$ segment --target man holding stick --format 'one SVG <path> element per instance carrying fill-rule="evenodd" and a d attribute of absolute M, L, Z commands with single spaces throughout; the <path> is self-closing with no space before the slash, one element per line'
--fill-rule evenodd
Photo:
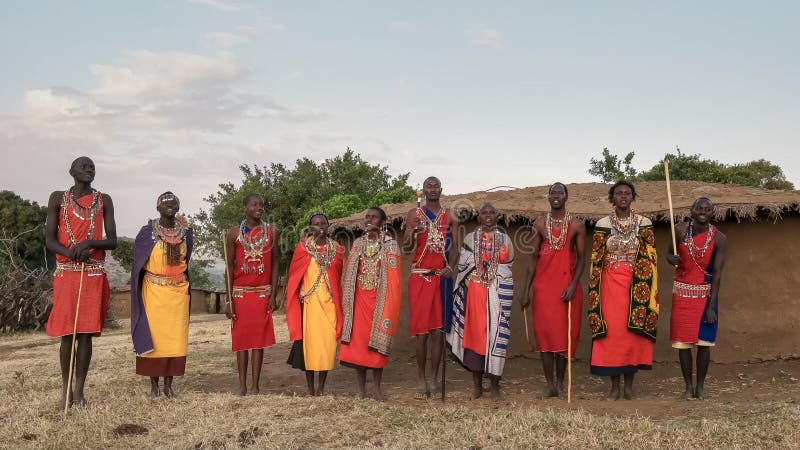
<path fill-rule="evenodd" d="M 418 197 L 417 208 L 408 211 L 406 218 L 406 227 L 402 245 L 403 251 L 407 253 L 413 253 L 411 272 L 408 282 L 408 296 L 410 327 L 411 335 L 417 339 L 416 352 L 418 371 L 418 382 L 415 394 L 415 399 L 425 399 L 431 395 L 440 393 L 443 386 L 437 381 L 443 349 L 443 335 L 449 328 L 448 312 L 452 307 L 452 279 L 457 262 L 459 243 L 458 236 L 454 232 L 459 220 L 450 209 L 441 207 L 440 200 L 442 189 L 440 180 L 432 176 L 423 181 L 423 190 L 425 197 L 425 205 L 421 206 L 421 201 Z M 431 335 L 430 354 L 432 378 L 432 385 L 426 380 L 426 362 L 428 358 L 428 347 L 429 335 Z"/>
<path fill-rule="evenodd" d="M 677 255 L 672 245 L 666 259 L 677 268 L 674 279 L 670 327 L 670 340 L 673 348 L 678 349 L 680 363 L 686 387 L 684 398 L 689 399 L 695 398 L 704 399 L 704 383 L 710 362 L 710 348 L 715 345 L 718 323 L 717 319 L 718 295 L 725 258 L 727 243 L 727 237 L 709 222 L 714 214 L 714 205 L 708 198 L 700 197 L 694 201 L 691 210 L 691 220 L 677 225 L 675 231 L 679 239 Z M 697 367 L 696 384 L 692 384 L 692 349 L 695 345 L 697 349 L 696 361 Z"/>
<path fill-rule="evenodd" d="M 533 240 L 532 260 L 527 273 L 525 294 L 521 302 L 524 315 L 528 305 L 532 302 L 533 325 L 537 348 L 541 353 L 542 366 L 547 383 L 543 397 L 555 397 L 565 394 L 564 377 L 568 359 L 574 355 L 580 331 L 583 292 L 579 282 L 585 268 L 585 228 L 582 222 L 569 214 L 566 209 L 568 194 L 567 186 L 557 181 L 550 188 L 547 196 L 552 210 L 545 216 L 538 217 L 533 224 L 535 232 Z M 554 361 L 556 376 L 554 380 Z"/>
<path fill-rule="evenodd" d="M 84 387 L 92 355 L 92 337 L 101 335 L 110 297 L 110 289 L 104 269 L 105 250 L 113 250 L 117 245 L 114 211 L 111 197 L 92 188 L 91 184 L 95 177 L 95 165 L 91 159 L 85 156 L 74 159 L 69 171 L 75 184 L 64 191 L 54 191 L 49 197 L 45 235 L 47 248 L 56 254 L 57 263 L 53 283 L 53 306 L 46 327 L 47 336 L 61 338 L 60 361 L 62 380 L 62 396 L 59 402 L 59 408 L 66 408 L 74 404 L 84 408 L 88 405 L 84 395 Z M 73 383 L 72 365 L 74 360 L 75 366 Z"/>

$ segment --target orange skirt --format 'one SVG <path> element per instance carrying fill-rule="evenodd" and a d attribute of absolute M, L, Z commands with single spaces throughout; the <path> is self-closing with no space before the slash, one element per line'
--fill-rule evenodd
<path fill-rule="evenodd" d="M 341 343 L 339 353 L 340 363 L 345 366 L 361 367 L 379 369 L 385 367 L 388 362 L 388 357 L 368 348 L 374 318 L 374 314 L 377 295 L 377 290 L 368 290 L 357 289 L 355 293 L 352 330 L 349 343 Z"/>
<path fill-rule="evenodd" d="M 614 376 L 652 369 L 653 342 L 641 335 L 628 331 L 627 326 L 630 297 L 630 290 L 633 274 L 631 265 L 626 263 L 617 263 L 603 270 L 601 285 L 601 311 L 607 326 L 607 336 L 593 340 L 592 344 L 591 365 L 591 374 L 602 376 Z"/>
<path fill-rule="evenodd" d="M 269 297 L 261 297 L 262 293 L 254 292 L 244 292 L 242 298 L 233 298 L 236 317 L 231 331 L 233 352 L 255 349 L 262 349 L 275 344 L 275 338 L 272 313 L 266 311 Z"/>
<path fill-rule="evenodd" d="M 408 293 L 409 315 L 410 328 L 411 336 L 426 334 L 432 330 L 438 329 L 442 328 L 442 304 L 441 299 L 440 276 L 436 275 L 431 275 L 423 277 L 416 274 L 411 274 L 408 281 Z"/>
<path fill-rule="evenodd" d="M 108 308 L 110 297 L 110 288 L 105 274 L 89 276 L 87 273 L 83 273 L 83 283 L 81 289 L 81 272 L 69 271 L 65 270 L 53 278 L 53 306 L 46 327 L 46 335 L 53 337 L 61 337 L 73 334 L 79 287 L 81 292 L 79 315 L 77 322 L 77 333 L 90 333 L 96 336 L 100 336 Z"/>

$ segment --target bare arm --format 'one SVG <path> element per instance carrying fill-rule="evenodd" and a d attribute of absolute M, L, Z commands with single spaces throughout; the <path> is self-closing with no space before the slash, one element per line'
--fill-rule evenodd
<path fill-rule="evenodd" d="M 280 265 L 280 234 L 276 227 L 272 227 L 273 232 L 272 249 L 271 272 L 271 290 L 268 308 L 270 311 L 274 311 L 277 306 L 277 300 L 276 300 L 278 288 L 278 281 L 280 270 L 279 263 Z"/>
<path fill-rule="evenodd" d="M 235 227 L 228 230 L 224 237 L 225 241 L 225 250 L 226 276 L 227 293 L 229 294 L 226 316 L 229 318 L 236 319 L 235 312 L 233 308 L 233 300 L 232 296 L 233 282 L 233 274 L 235 266 L 235 242 L 239 232 L 238 228 Z"/>
<path fill-rule="evenodd" d="M 674 266 L 678 266 L 680 259 L 672 245 L 672 242 L 670 242 L 668 247 L 668 251 L 665 257 L 670 264 Z M 678 246 L 681 239 L 685 232 L 687 224 L 685 222 L 679 224 L 675 226 L 676 242 Z"/>
<path fill-rule="evenodd" d="M 541 216 L 534 221 L 532 228 L 534 233 L 532 247 L 530 264 L 527 270 L 524 283 L 523 294 L 520 304 L 523 309 L 527 307 L 532 300 L 533 290 L 532 283 L 539 257 L 539 252 L 542 242 L 542 234 L 540 231 L 541 223 Z"/>
<path fill-rule="evenodd" d="M 463 240 L 463 230 L 460 224 L 459 218 L 449 209 L 448 226 L 451 236 L 451 242 L 448 255 L 447 256 L 447 265 L 443 270 L 448 272 L 443 274 L 443 276 L 450 277 L 454 276 L 456 273 L 460 251 L 461 244 Z"/>
<path fill-rule="evenodd" d="M 715 244 L 714 267 L 712 275 L 712 281 L 710 295 L 710 300 L 705 312 L 705 323 L 713 323 L 717 320 L 715 311 L 718 301 L 718 296 L 721 280 L 721 276 L 724 266 L 727 249 L 727 237 L 722 233 L 718 231 L 715 238 Z"/>
<path fill-rule="evenodd" d="M 576 254 L 576 265 L 573 277 L 570 284 L 562 294 L 561 301 L 572 301 L 575 291 L 578 287 L 579 282 L 584 272 L 586 260 L 585 241 L 585 235 L 586 233 L 584 224 L 578 220 L 573 220 L 573 239 L 571 239 L 571 245 L 575 245 L 574 250 Z"/>
<path fill-rule="evenodd" d="M 416 209 L 412 209 L 407 213 L 405 221 L 405 229 L 402 244 L 402 251 L 407 254 L 408 254 L 414 251 L 416 234 L 419 232 L 418 227 L 420 223 Z"/>

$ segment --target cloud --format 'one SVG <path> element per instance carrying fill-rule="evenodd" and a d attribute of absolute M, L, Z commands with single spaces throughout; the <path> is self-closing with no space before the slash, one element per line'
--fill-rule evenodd
<path fill-rule="evenodd" d="M 234 47 L 241 44 L 249 43 L 251 39 L 230 33 L 222 32 L 214 32 L 212 33 L 207 33 L 205 37 L 217 45 L 221 47 L 226 48 Z"/>
<path fill-rule="evenodd" d="M 189 3 L 198 4 L 207 6 L 223 11 L 235 11 L 239 9 L 238 7 L 226 2 L 219 0 L 189 0 Z"/>
<path fill-rule="evenodd" d="M 487 27 L 472 27 L 467 31 L 467 35 L 469 38 L 471 43 L 478 46 L 497 48 L 501 47 L 502 41 L 502 36 L 500 32 L 495 29 Z"/>

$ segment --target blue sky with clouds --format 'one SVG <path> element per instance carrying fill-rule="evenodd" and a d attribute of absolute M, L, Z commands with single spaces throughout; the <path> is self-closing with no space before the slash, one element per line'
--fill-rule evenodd
<path fill-rule="evenodd" d="M 683 151 L 731 163 L 767 158 L 783 167 L 788 178 L 800 187 L 800 87 L 800 26 L 800 3 L 715 1 L 625 2 L 444 1 L 440 2 L 175 0 L 124 2 L 92 1 L 70 2 L 32 0 L 1 5 L 0 51 L 3 61 L 0 88 L 0 147 L 9 168 L 0 187 L 43 203 L 51 190 L 69 186 L 68 164 L 82 153 L 93 157 L 98 166 L 96 186 L 114 196 L 120 232 L 130 236 L 152 214 L 154 197 L 168 188 L 177 192 L 187 213 L 196 211 L 220 182 L 239 180 L 238 164 L 291 163 L 303 155 L 320 161 L 351 146 L 371 162 L 387 165 L 393 173 L 410 172 L 412 184 L 436 173 L 449 193 L 479 190 L 499 185 L 523 186 L 591 181 L 587 161 L 606 147 L 617 153 L 636 151 L 635 166 L 647 169 L 678 144 Z"/>

